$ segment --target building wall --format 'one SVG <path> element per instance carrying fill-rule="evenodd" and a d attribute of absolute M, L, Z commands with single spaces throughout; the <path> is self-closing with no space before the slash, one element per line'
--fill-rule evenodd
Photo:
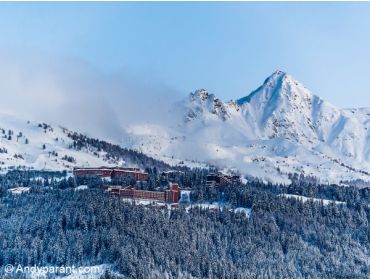
<path fill-rule="evenodd" d="M 145 199 L 151 200 L 166 201 L 165 193 L 163 192 L 158 192 L 141 190 L 137 190 L 133 188 L 127 188 L 123 189 L 120 189 L 119 194 L 119 196 L 128 198 Z"/>
<path fill-rule="evenodd" d="M 113 194 L 122 197 L 136 199 L 144 199 L 153 200 L 170 203 L 176 203 L 180 200 L 181 192 L 180 187 L 176 184 L 172 184 L 168 190 L 161 192 L 154 191 L 138 190 L 131 187 L 121 189 L 119 188 L 109 188 L 108 191 Z"/>
<path fill-rule="evenodd" d="M 234 183 L 240 182 L 240 177 L 235 175 L 234 176 L 230 176 L 219 173 L 217 174 L 208 174 L 206 178 L 207 182 L 206 182 L 208 186 L 224 186 Z"/>
<path fill-rule="evenodd" d="M 73 172 L 74 176 L 86 176 L 93 175 L 103 177 L 110 177 L 112 172 L 112 170 L 110 169 L 74 169 Z"/>
<path fill-rule="evenodd" d="M 74 176 L 87 176 L 92 175 L 90 176 L 109 177 L 113 178 L 116 177 L 127 177 L 131 176 L 137 181 L 146 181 L 148 177 L 148 174 L 140 171 L 138 168 L 74 168 L 73 171 Z"/>
<path fill-rule="evenodd" d="M 170 203 L 178 203 L 179 199 L 180 201 L 181 192 L 179 187 L 178 184 L 172 184 L 169 189 L 169 190 L 164 191 L 166 192 L 166 201 Z"/>

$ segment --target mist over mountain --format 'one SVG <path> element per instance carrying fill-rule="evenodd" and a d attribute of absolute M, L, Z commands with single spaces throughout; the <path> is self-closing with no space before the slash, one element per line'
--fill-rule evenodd
<path fill-rule="evenodd" d="M 198 89 L 184 98 L 174 89 L 169 88 L 148 78 L 135 76 L 128 73 L 101 73 L 89 64 L 71 58 L 63 61 L 22 57 L 1 53 L 2 63 L 0 70 L 0 90 L 3 94 L 0 111 L 21 120 L 21 127 L 11 126 L 5 117 L 1 123 L 4 130 L 22 131 L 24 122 L 45 122 L 56 127 L 60 125 L 71 130 L 137 150 L 171 164 L 177 164 L 184 161 L 191 166 L 209 164 L 228 169 L 235 169 L 248 176 L 258 177 L 270 181 L 287 183 L 288 173 L 299 173 L 320 178 L 326 182 L 339 182 L 344 180 L 361 179 L 370 182 L 370 109 L 339 109 L 309 91 L 305 86 L 283 71 L 275 71 L 252 93 L 226 102 L 204 89 Z M 43 168 L 55 168 L 54 164 L 43 162 Z M 32 160 L 21 163 L 36 166 Z M 0 145 L 8 148 L 3 138 Z M 30 158 L 39 158 L 35 154 Z"/>
<path fill-rule="evenodd" d="M 168 118 L 163 116 L 168 111 L 169 105 L 179 99 L 179 93 L 174 90 L 142 73 L 132 73 L 123 69 L 113 73 L 107 73 L 97 70 L 93 65 L 74 57 L 65 57 L 57 58 L 46 54 L 34 53 L 27 55 L 22 55 L 16 52 L 0 51 L 0 91 L 1 95 L 0 112 L 11 114 L 20 118 L 46 122 L 56 125 L 62 125 L 76 131 L 117 143 L 121 143 L 125 133 L 125 127 L 133 122 L 157 121 L 162 123 Z"/>
<path fill-rule="evenodd" d="M 281 71 L 276 71 L 264 81 L 262 85 L 250 94 L 244 97 L 226 102 L 221 101 L 217 96 L 204 89 L 196 90 L 181 102 L 176 103 L 172 111 L 175 116 L 172 126 L 167 127 L 156 124 L 132 125 L 128 132 L 132 138 L 132 147 L 164 160 L 175 158 L 208 162 L 226 168 L 236 168 L 245 174 L 275 181 L 285 181 L 288 173 L 302 173 L 308 176 L 316 176 L 327 182 L 335 182 L 356 178 L 370 180 L 370 147 L 369 143 L 370 109 L 339 109 L 315 95 L 291 76 Z"/>

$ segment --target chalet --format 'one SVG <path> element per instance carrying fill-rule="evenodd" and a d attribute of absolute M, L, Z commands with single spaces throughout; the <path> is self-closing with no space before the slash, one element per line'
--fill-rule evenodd
<path fill-rule="evenodd" d="M 96 176 L 104 178 L 109 178 L 114 179 L 112 178 L 127 177 L 131 177 L 137 181 L 146 181 L 148 177 L 148 173 L 142 172 L 139 168 L 129 167 L 105 167 L 87 168 L 75 167 L 73 170 L 73 174 L 75 177 L 84 176 Z"/>
<path fill-rule="evenodd" d="M 229 185 L 240 182 L 240 176 L 236 175 L 226 175 L 222 173 L 209 173 L 206 178 L 206 182 L 207 186 L 220 187 Z"/>
<path fill-rule="evenodd" d="M 168 170 L 170 171 L 165 171 L 161 173 L 162 178 L 166 179 L 167 180 L 175 179 L 177 177 L 186 174 L 182 171 L 174 170 Z"/>
<path fill-rule="evenodd" d="M 110 187 L 106 190 L 112 194 L 120 197 L 127 198 L 143 200 L 149 200 L 162 202 L 169 203 L 177 203 L 180 199 L 181 194 L 181 190 L 178 184 L 171 184 L 167 190 L 163 191 L 155 191 L 139 190 L 132 187 Z"/>

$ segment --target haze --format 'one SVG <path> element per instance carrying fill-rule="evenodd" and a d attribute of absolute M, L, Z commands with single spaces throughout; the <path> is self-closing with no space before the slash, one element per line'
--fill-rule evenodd
<path fill-rule="evenodd" d="M 370 90 L 368 80 L 370 73 L 370 37 L 367 30 L 370 25 L 370 3 L 265 3 L 245 2 L 223 3 L 88 3 L 0 3 L 0 72 L 1 110 L 32 118 L 59 123 L 80 131 L 116 138 L 121 137 L 122 127 L 133 121 L 151 121 L 156 118 L 166 118 L 162 113 L 168 110 L 168 105 L 198 88 L 205 88 L 225 100 L 238 98 L 246 95 L 261 84 L 265 78 L 278 68 L 289 73 L 309 88 L 315 94 L 340 107 L 370 107 Z"/>

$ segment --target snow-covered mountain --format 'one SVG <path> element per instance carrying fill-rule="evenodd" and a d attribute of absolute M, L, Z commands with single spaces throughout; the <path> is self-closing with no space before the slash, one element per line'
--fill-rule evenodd
<path fill-rule="evenodd" d="M 134 166 L 143 168 L 148 165 L 154 164 L 163 168 L 169 167 L 165 163 L 157 161 L 140 153 L 123 148 L 118 145 L 97 139 L 88 137 L 82 134 L 72 131 L 60 126 L 47 124 L 42 122 L 37 122 L 21 119 L 15 116 L 0 113 L 0 172 L 2 173 L 12 169 L 28 169 L 58 171 L 71 171 L 74 166 L 83 166 L 87 167 L 104 166 Z"/>
<path fill-rule="evenodd" d="M 188 98 L 176 104 L 171 112 L 174 122 L 172 126 L 164 126 L 160 124 L 133 124 L 128 131 L 132 138 L 131 146 L 153 156 L 165 160 L 182 159 L 204 161 L 226 168 L 236 168 L 244 174 L 263 178 L 267 180 L 286 182 L 286 173 L 302 173 L 308 176 L 317 176 L 323 181 L 334 182 L 356 179 L 370 180 L 370 109 L 339 109 L 312 93 L 291 76 L 281 71 L 276 71 L 258 88 L 247 96 L 233 101 L 225 102 L 203 89 L 191 93 Z"/>
<path fill-rule="evenodd" d="M 69 170 L 72 166 L 79 165 L 93 166 L 110 165 L 116 163 L 105 158 L 105 153 L 101 151 L 83 149 L 79 150 L 73 149 L 73 140 L 67 134 L 71 132 L 61 127 L 53 127 L 45 123 L 34 122 L 23 120 L 11 115 L 1 114 L 0 119 L 0 167 L 3 172 L 11 168 L 25 167 L 28 168 L 54 170 Z"/>
<path fill-rule="evenodd" d="M 370 109 L 339 109 L 313 94 L 300 83 L 282 71 L 276 71 L 258 88 L 246 97 L 226 102 L 204 89 L 197 90 L 186 98 L 173 105 L 166 123 L 154 123 L 149 120 L 145 123 L 133 123 L 127 128 L 123 140 L 123 147 L 134 149 L 173 165 L 181 163 L 191 166 L 205 166 L 205 163 L 228 169 L 236 169 L 243 174 L 264 179 L 270 181 L 288 183 L 288 173 L 296 173 L 318 177 L 324 182 L 337 182 L 358 179 L 370 182 Z M 124 165 L 127 157 L 118 156 L 109 153 L 95 144 L 77 145 L 72 132 L 65 128 L 19 119 L 13 116 L 0 114 L 0 167 L 2 171 L 22 166 L 38 169 L 59 170 L 67 170 L 76 165 L 81 166 Z"/>

